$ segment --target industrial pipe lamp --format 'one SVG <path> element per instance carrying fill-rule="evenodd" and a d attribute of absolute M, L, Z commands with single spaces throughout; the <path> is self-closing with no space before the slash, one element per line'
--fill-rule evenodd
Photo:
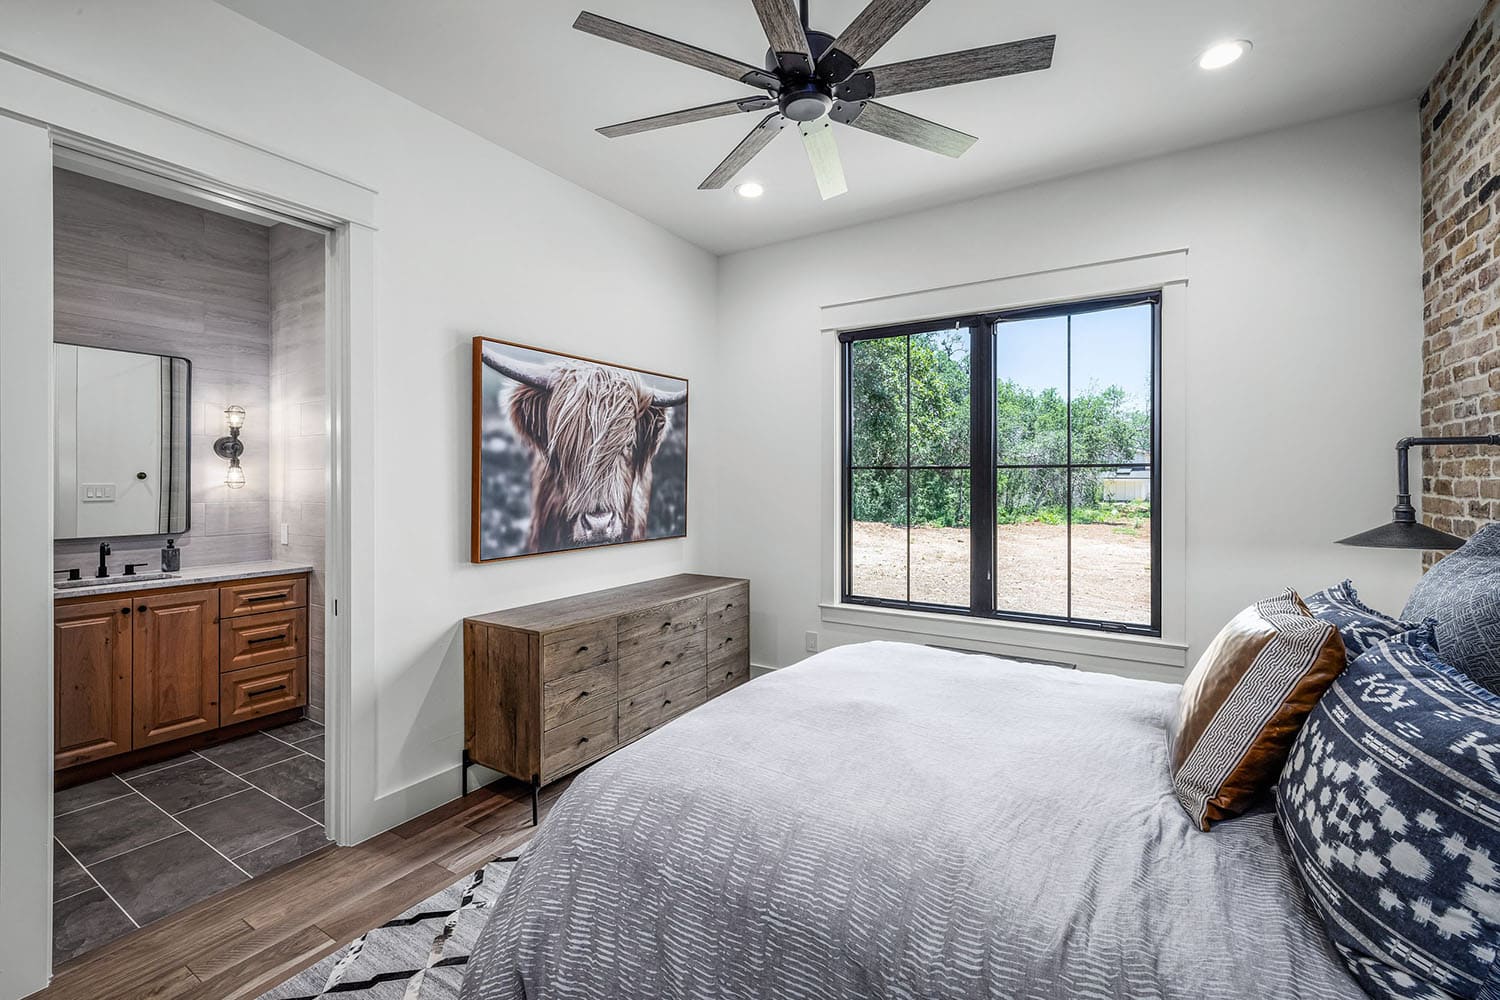
<path fill-rule="evenodd" d="M 1412 502 L 1409 472 L 1409 450 L 1413 447 L 1427 447 L 1441 445 L 1500 447 L 1500 435 L 1477 436 L 1411 437 L 1400 440 L 1396 445 L 1398 494 L 1391 522 L 1341 540 L 1337 544 L 1364 547 L 1426 550 L 1452 550 L 1464 545 L 1464 540 L 1419 522 Z"/>

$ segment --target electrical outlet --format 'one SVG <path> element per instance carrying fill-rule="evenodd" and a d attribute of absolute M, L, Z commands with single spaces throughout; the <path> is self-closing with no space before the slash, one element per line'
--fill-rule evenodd
<path fill-rule="evenodd" d="M 818 633 L 814 631 L 809 631 L 805 633 L 805 648 L 807 652 L 817 652 L 819 648 L 818 642 L 819 638 Z"/>
<path fill-rule="evenodd" d="M 283 522 L 280 526 L 280 543 L 284 546 L 289 544 L 289 527 L 287 523 Z"/>

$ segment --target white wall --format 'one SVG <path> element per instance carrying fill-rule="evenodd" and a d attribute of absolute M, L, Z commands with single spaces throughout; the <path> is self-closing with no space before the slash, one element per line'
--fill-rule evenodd
<path fill-rule="evenodd" d="M 715 450 L 712 380 L 715 262 L 709 254 L 336 66 L 208 0 L 89 0 L 61 5 L 45 0 L 0 2 L 3 53 L 355 181 L 376 191 L 375 420 L 352 430 L 356 447 L 374 452 L 374 534 L 353 540 L 374 553 L 373 663 L 355 663 L 357 697 L 371 700 L 374 718 L 363 719 L 373 748 L 363 834 L 456 795 L 462 733 L 460 620 L 466 615 L 700 567 L 712 496 L 701 465 L 692 473 L 688 538 L 485 566 L 468 565 L 469 337 L 481 333 L 687 376 L 694 381 L 694 452 Z"/>
<path fill-rule="evenodd" d="M 803 658 L 805 631 L 821 631 L 824 646 L 871 636 L 821 623 L 825 418 L 838 389 L 826 370 L 832 339 L 818 332 L 823 306 L 1185 248 L 1189 251 L 1185 356 L 1164 358 L 1166 389 L 1186 392 L 1186 633 L 1189 665 L 1229 616 L 1259 596 L 1288 585 L 1310 591 L 1350 576 L 1375 606 L 1398 611 L 1420 568 L 1416 555 L 1337 547 L 1331 541 L 1382 522 L 1394 500 L 1393 443 L 1417 428 L 1421 367 L 1419 150 L 1416 108 L 1405 104 L 1081 176 L 726 258 L 720 264 L 719 365 L 737 376 L 718 389 L 723 411 L 742 416 L 728 448 L 709 456 L 719 498 L 711 554 L 715 567 L 753 579 L 752 655 L 757 665 L 777 667 Z"/>

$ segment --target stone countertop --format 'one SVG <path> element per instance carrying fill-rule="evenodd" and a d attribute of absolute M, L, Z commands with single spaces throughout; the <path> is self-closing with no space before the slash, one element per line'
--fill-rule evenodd
<path fill-rule="evenodd" d="M 310 572 L 315 568 L 308 564 L 274 561 L 262 561 L 245 563 L 187 567 L 167 578 L 142 580 L 135 577 L 116 575 L 104 580 L 89 580 L 88 585 L 54 589 L 54 600 L 106 595 L 117 593 L 150 590 Z"/>

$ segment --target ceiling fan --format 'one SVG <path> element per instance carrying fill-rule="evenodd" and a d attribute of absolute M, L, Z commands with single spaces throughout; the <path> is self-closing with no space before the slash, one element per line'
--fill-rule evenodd
<path fill-rule="evenodd" d="M 978 138 L 879 103 L 879 98 L 1046 69 L 1051 66 L 1055 34 L 869 68 L 863 65 L 925 6 L 929 0 L 873 0 L 838 37 L 809 28 L 807 0 L 801 0 L 800 13 L 791 0 L 752 0 L 770 43 L 764 69 L 586 11 L 574 23 L 576 29 L 739 81 L 766 93 L 598 128 L 600 134 L 613 138 L 735 114 L 773 109 L 700 185 L 700 190 L 721 189 L 767 146 L 789 120 L 797 123 L 823 199 L 843 194 L 848 188 L 831 127 L 833 121 L 955 158 L 963 155 Z"/>

